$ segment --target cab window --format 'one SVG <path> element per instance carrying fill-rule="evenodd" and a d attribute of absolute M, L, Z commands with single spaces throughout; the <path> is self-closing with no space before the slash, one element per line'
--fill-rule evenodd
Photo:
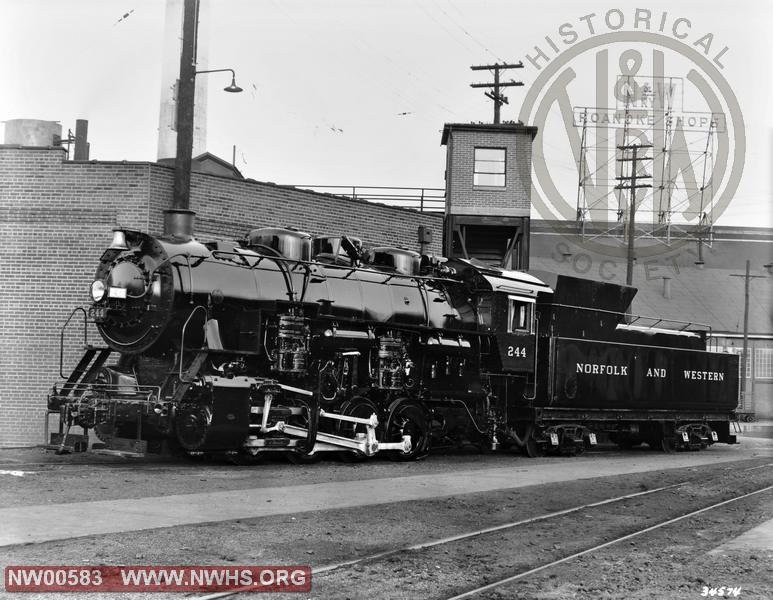
<path fill-rule="evenodd" d="M 534 303 L 513 297 L 509 297 L 508 304 L 508 332 L 512 333 L 517 332 L 532 332 L 532 323 Z"/>

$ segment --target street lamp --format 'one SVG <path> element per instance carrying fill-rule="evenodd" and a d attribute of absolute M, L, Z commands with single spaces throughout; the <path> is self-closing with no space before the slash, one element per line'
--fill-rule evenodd
<path fill-rule="evenodd" d="M 239 93 L 244 90 L 235 83 L 235 73 L 233 69 L 219 69 L 196 71 L 194 75 L 202 74 L 220 72 L 230 72 L 232 75 L 232 81 L 230 85 L 224 88 L 223 87 L 224 91 L 231 93 Z"/>

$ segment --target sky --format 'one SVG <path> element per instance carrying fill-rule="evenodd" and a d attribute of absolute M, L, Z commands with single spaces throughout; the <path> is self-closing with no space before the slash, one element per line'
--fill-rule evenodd
<path fill-rule="evenodd" d="M 236 145 L 236 165 L 247 178 L 293 185 L 444 187 L 445 149 L 439 144 L 444 123 L 491 122 L 492 103 L 470 83 L 492 80 L 489 71 L 470 71 L 471 65 L 524 61 L 525 68 L 505 72 L 503 79 L 523 80 L 525 86 L 506 88 L 509 103 L 502 108 L 502 120 L 526 119 L 540 127 L 541 140 L 534 159 L 542 162 L 565 206 L 574 208 L 578 191 L 578 162 L 556 104 L 542 104 L 547 116 L 536 124 L 536 111 L 525 116 L 523 105 L 529 94 L 542 99 L 548 84 L 539 77 L 574 48 L 558 32 L 568 22 L 581 42 L 613 31 L 604 20 L 611 9 L 611 27 L 621 14 L 624 22 L 615 32 L 633 31 L 637 4 L 541 0 L 210 0 L 208 68 L 234 68 L 242 94 L 226 94 L 221 89 L 231 81 L 226 74 L 208 74 L 207 150 L 229 161 Z M 88 119 L 92 159 L 144 161 L 156 160 L 163 53 L 165 3 L 161 0 L 0 0 L 0 49 L 4 58 L 0 63 L 0 120 L 27 118 L 60 121 L 65 133 L 81 118 Z M 770 35 L 773 15 L 773 1 L 736 0 L 732 3 L 711 1 L 646 2 L 654 28 L 664 13 L 665 35 L 695 52 L 704 50 L 711 34 L 711 51 L 704 54 L 736 97 L 746 136 L 743 172 L 727 209 L 714 215 L 719 225 L 773 226 L 771 163 L 773 159 L 773 71 Z M 594 105 L 596 50 L 569 61 L 576 78 L 570 99 L 573 106 Z M 683 78 L 685 110 L 706 111 L 705 102 L 687 89 L 690 61 L 677 53 L 666 55 L 666 74 Z M 686 136 L 697 178 L 701 176 L 704 133 Z M 615 57 L 626 50 L 625 43 L 609 43 L 611 73 L 620 72 Z M 675 29 L 686 38 L 677 40 L 671 27 L 677 18 L 685 19 Z M 738 138 L 737 127 L 729 134 L 731 155 Z M 651 49 L 631 43 L 646 59 Z M 711 59 L 726 46 L 719 67 Z M 538 47 L 548 56 L 533 64 Z M 545 36 L 563 53 L 553 53 Z"/>

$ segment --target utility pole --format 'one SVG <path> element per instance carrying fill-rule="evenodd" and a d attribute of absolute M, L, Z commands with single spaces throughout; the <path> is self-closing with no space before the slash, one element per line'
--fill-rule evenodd
<path fill-rule="evenodd" d="M 508 64 L 478 65 L 469 67 L 474 71 L 483 70 L 493 70 L 494 78 L 494 83 L 475 83 L 471 84 L 471 88 L 491 88 L 490 91 L 485 92 L 485 96 L 494 101 L 494 124 L 500 124 L 500 108 L 502 104 L 508 104 L 508 99 L 500 92 L 500 88 L 516 86 L 523 86 L 523 82 L 511 80 L 508 82 L 500 82 L 500 71 L 510 69 L 523 68 L 523 63 L 519 61 L 517 64 Z"/>
<path fill-rule="evenodd" d="M 765 276 L 755 275 L 750 275 L 750 260 L 746 260 L 745 274 L 731 274 L 732 277 L 745 277 L 744 306 L 743 345 L 741 358 L 740 371 L 741 369 L 740 395 L 741 405 L 742 409 L 746 409 L 746 378 L 748 355 L 748 324 L 749 302 L 749 296 L 750 280 L 757 278 L 765 278 Z"/>
<path fill-rule="evenodd" d="M 628 232 L 627 270 L 626 279 L 626 285 L 632 285 L 633 275 L 633 267 L 635 255 L 635 225 L 636 197 L 637 189 L 646 188 L 651 188 L 652 184 L 637 184 L 637 179 L 651 178 L 650 174 L 641 176 L 637 175 L 638 161 L 651 160 L 651 157 L 638 156 L 638 150 L 652 148 L 653 144 L 625 144 L 616 147 L 623 152 L 631 149 L 632 155 L 630 158 L 624 156 L 618 159 L 619 162 L 631 162 L 631 176 L 625 176 L 621 175 L 616 178 L 622 182 L 617 185 L 615 189 L 626 189 L 630 190 L 630 198 Z M 630 183 L 621 183 L 629 180 Z"/>
<path fill-rule="evenodd" d="M 198 0 L 184 0 L 183 15 L 182 45 L 176 107 L 177 115 L 176 123 L 177 135 L 177 144 L 172 207 L 172 211 L 189 211 L 191 169 L 194 122 L 194 105 L 195 91 L 196 63 L 195 49 L 197 32 L 198 6 Z"/>

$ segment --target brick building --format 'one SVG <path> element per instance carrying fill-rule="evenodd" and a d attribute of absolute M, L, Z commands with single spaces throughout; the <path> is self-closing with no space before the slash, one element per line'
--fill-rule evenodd
<path fill-rule="evenodd" d="M 532 142 L 538 128 L 517 123 L 498 124 L 446 124 L 443 131 L 441 143 L 447 146 L 446 173 L 446 218 L 444 232 L 444 252 L 447 256 L 474 257 L 517 269 L 528 270 L 528 244 L 530 211 Z"/>
<path fill-rule="evenodd" d="M 46 393 L 59 373 L 60 327 L 74 308 L 88 304 L 88 289 L 100 257 L 112 238 L 111 230 L 115 225 L 161 234 L 164 210 L 172 204 L 173 168 L 152 162 L 68 161 L 62 147 L 29 147 L 2 145 L 0 155 L 0 448 L 42 443 Z M 201 239 L 241 238 L 248 229 L 267 225 L 294 226 L 312 234 L 341 233 L 358 237 L 372 244 L 398 246 L 418 250 L 417 228 L 420 224 L 437 234 L 427 251 L 439 254 L 443 217 L 439 214 L 423 213 L 235 177 L 233 173 L 212 175 L 212 157 L 205 156 L 202 171 L 192 173 L 191 208 L 197 213 L 196 236 Z M 65 333 L 65 373 L 70 371 L 82 345 L 82 330 L 77 325 L 80 314 Z M 92 330 L 89 341 L 96 342 L 99 336 Z"/>

